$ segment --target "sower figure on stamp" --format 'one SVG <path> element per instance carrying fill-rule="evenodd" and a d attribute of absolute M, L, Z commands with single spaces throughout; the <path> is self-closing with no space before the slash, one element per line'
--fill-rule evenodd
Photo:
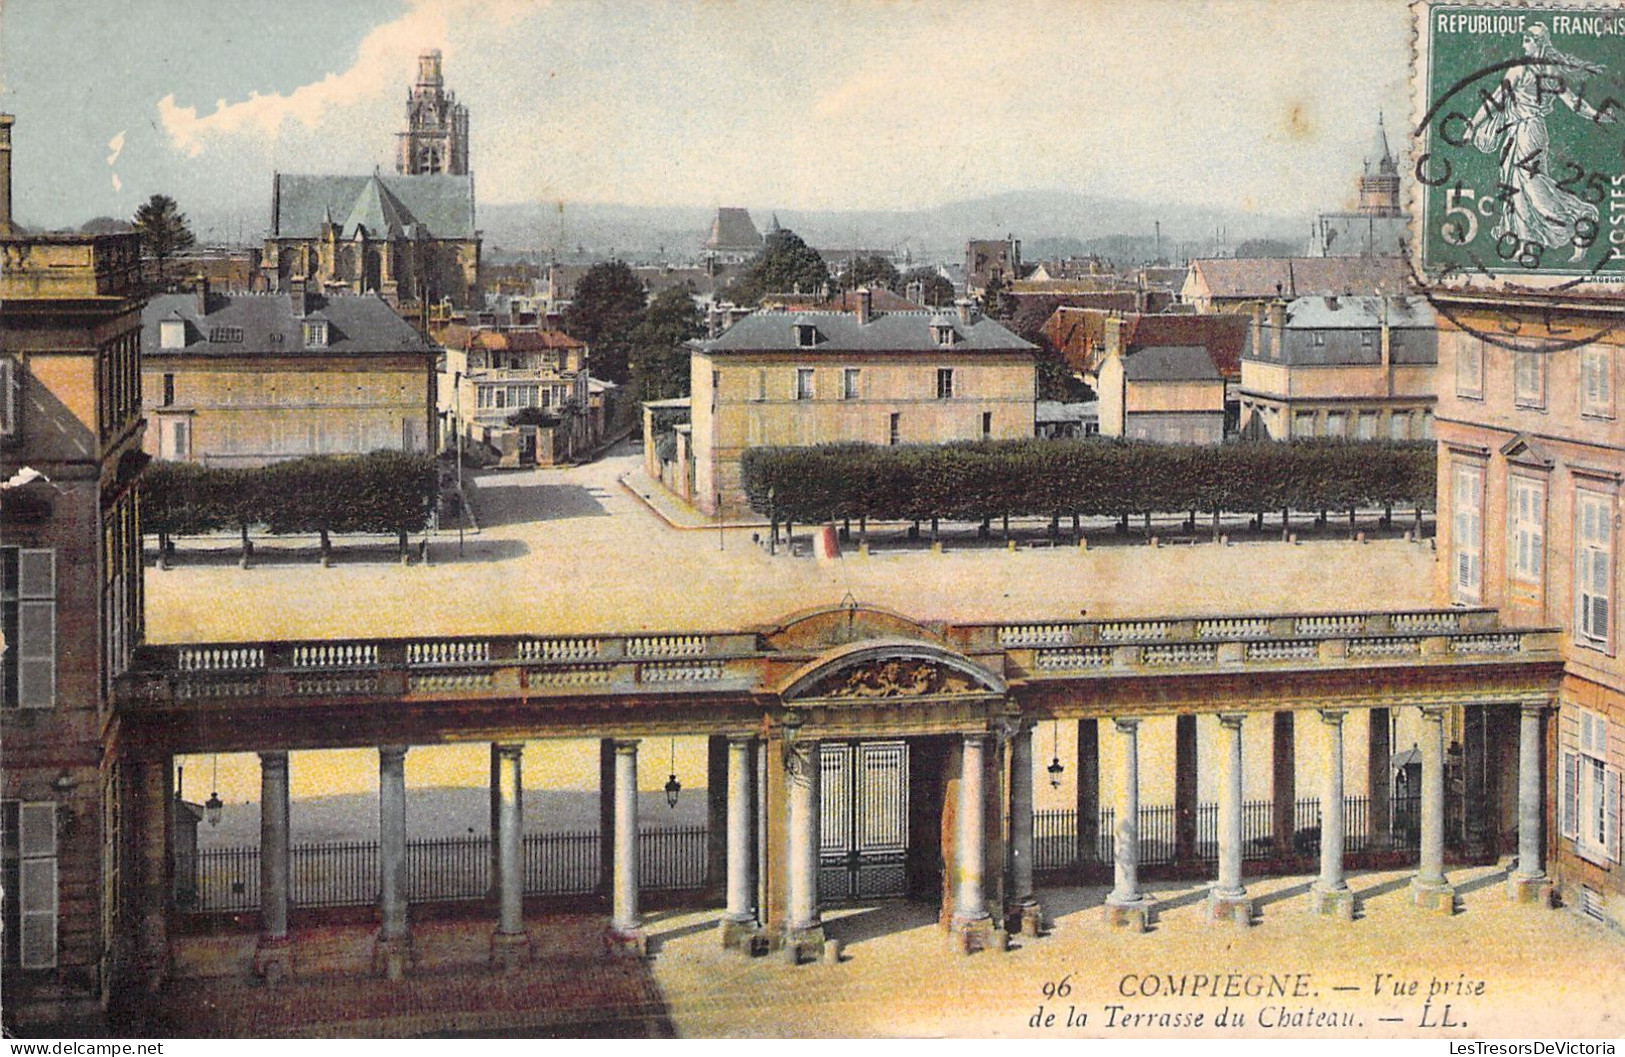
<path fill-rule="evenodd" d="M 1549 133 L 1546 119 L 1558 98 L 1580 117 L 1606 125 L 1617 120 L 1611 112 L 1600 112 L 1576 91 L 1575 74 L 1601 74 L 1604 68 L 1556 49 L 1545 25 L 1536 22 L 1522 35 L 1525 57 L 1542 61 L 1514 67 L 1495 96 L 1487 95 L 1468 128 L 1474 147 L 1485 154 L 1499 154 L 1502 215 L 1492 234 L 1498 238 L 1511 234 L 1521 241 L 1551 248 L 1575 245 L 1574 260 L 1578 260 L 1597 231 L 1599 208 L 1559 186 L 1551 174 Z M 1592 225 L 1589 232 L 1576 230 L 1586 220 Z"/>

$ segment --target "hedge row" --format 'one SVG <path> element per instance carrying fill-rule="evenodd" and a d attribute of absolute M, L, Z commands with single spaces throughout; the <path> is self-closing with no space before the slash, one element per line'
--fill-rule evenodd
<path fill-rule="evenodd" d="M 1199 511 L 1259 514 L 1287 510 L 1347 510 L 1359 506 L 1432 508 L 1435 489 L 1435 449 L 1431 444 L 1367 441 L 1232 442 L 1212 447 L 1091 439 L 1058 441 L 1026 440 L 887 447 L 856 444 L 750 449 L 742 458 L 743 487 L 753 509 L 776 520 L 809 523 L 846 519 L 979 521 L 1008 516 L 1112 516 Z"/>
<path fill-rule="evenodd" d="M 144 531 L 157 534 L 164 543 L 172 536 L 197 534 L 227 528 L 262 527 L 273 534 L 320 533 L 325 544 L 329 533 L 393 533 L 401 536 L 426 527 L 438 490 L 438 469 L 432 456 L 392 451 L 379 451 L 360 456 L 312 456 L 255 468 L 219 468 L 163 461 L 151 463 L 144 476 L 142 516 Z"/>

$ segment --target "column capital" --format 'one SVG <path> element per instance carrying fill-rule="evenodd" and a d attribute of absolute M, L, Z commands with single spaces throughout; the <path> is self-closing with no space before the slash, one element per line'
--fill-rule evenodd
<path fill-rule="evenodd" d="M 287 771 L 289 764 L 289 753 L 283 749 L 276 751 L 264 751 L 258 753 L 262 770 L 276 770 Z"/>
<path fill-rule="evenodd" d="M 524 750 L 524 743 L 493 743 L 493 748 L 499 756 L 515 759 L 521 758 Z"/>
<path fill-rule="evenodd" d="M 380 746 L 378 750 L 381 763 L 402 764 L 410 746 L 400 745 L 391 745 L 389 746 Z"/>
<path fill-rule="evenodd" d="M 745 747 L 751 747 L 757 740 L 757 736 L 754 732 L 747 734 L 731 734 L 726 736 L 730 746 Z"/>
<path fill-rule="evenodd" d="M 1347 709 L 1339 708 L 1321 709 L 1317 710 L 1323 723 L 1329 725 L 1340 726 L 1343 722 L 1347 715 Z"/>
<path fill-rule="evenodd" d="M 962 734 L 963 741 L 967 746 L 972 745 L 985 746 L 985 744 L 993 735 L 987 731 L 969 731 Z"/>
<path fill-rule="evenodd" d="M 1143 717 L 1133 716 L 1125 717 L 1112 717 L 1112 721 L 1119 734 L 1136 734 Z"/>
<path fill-rule="evenodd" d="M 1525 698 L 1519 701 L 1521 713 L 1525 716 L 1539 716 L 1549 709 L 1553 707 L 1553 703 L 1549 697 L 1545 696 Z"/>
<path fill-rule="evenodd" d="M 642 739 L 613 739 L 612 743 L 614 751 L 617 755 L 635 755 Z"/>
<path fill-rule="evenodd" d="M 1433 723 L 1442 723 L 1448 706 L 1441 704 L 1418 705 L 1421 717 L 1425 721 Z"/>
<path fill-rule="evenodd" d="M 1226 728 L 1240 730 L 1246 717 L 1246 713 L 1234 712 L 1226 712 L 1224 713 L 1218 713 L 1216 717 L 1221 725 Z"/>

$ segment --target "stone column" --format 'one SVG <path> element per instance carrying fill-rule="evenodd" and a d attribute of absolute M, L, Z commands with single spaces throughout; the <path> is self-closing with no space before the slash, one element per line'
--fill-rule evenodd
<path fill-rule="evenodd" d="M 985 899 L 986 835 L 984 821 L 985 778 L 987 734 L 978 732 L 963 734 L 961 745 L 961 770 L 955 820 L 957 829 L 954 868 L 954 910 L 950 926 L 960 943 L 960 949 L 967 953 L 979 947 L 992 930 Z"/>
<path fill-rule="evenodd" d="M 1445 875 L 1443 866 L 1445 817 L 1444 706 L 1421 708 L 1422 728 L 1419 744 L 1421 755 L 1421 828 L 1418 872 L 1411 885 L 1414 904 L 1429 910 L 1451 915 L 1454 909 L 1454 890 Z"/>
<path fill-rule="evenodd" d="M 1251 925 L 1253 906 L 1243 884 L 1242 810 L 1243 806 L 1243 752 L 1242 735 L 1243 713 L 1225 713 L 1218 716 L 1223 733 L 1225 769 L 1219 807 L 1219 858 L 1217 883 L 1210 891 L 1208 901 L 1208 921 L 1213 922 L 1232 922 L 1242 926 Z"/>
<path fill-rule="evenodd" d="M 1344 873 L 1345 818 L 1344 809 L 1343 722 L 1346 716 L 1345 710 L 1322 710 L 1320 714 L 1326 737 L 1327 752 L 1320 808 L 1320 875 L 1311 886 L 1310 907 L 1316 913 L 1352 920 L 1356 908 L 1354 895 L 1347 885 Z"/>
<path fill-rule="evenodd" d="M 753 861 L 755 851 L 754 814 L 755 737 L 746 735 L 728 737 L 727 742 L 726 909 L 720 927 L 722 946 L 749 950 L 751 939 L 757 931 Z"/>
<path fill-rule="evenodd" d="M 799 961 L 802 955 L 821 956 L 824 939 L 824 931 L 819 908 L 818 881 L 821 830 L 820 826 L 821 766 L 819 742 L 798 739 L 786 748 L 787 834 L 787 891 L 784 948 L 788 960 Z"/>
<path fill-rule="evenodd" d="M 1175 870 L 1180 877 L 1202 876 L 1206 869 L 1197 854 L 1197 816 L 1199 804 L 1197 717 L 1193 714 L 1176 715 L 1175 740 Z"/>
<path fill-rule="evenodd" d="M 617 949 L 643 955 L 646 951 L 639 907 L 639 834 L 637 756 L 639 741 L 634 739 L 616 739 L 614 743 L 614 803 L 612 909 L 609 938 Z"/>
<path fill-rule="evenodd" d="M 1078 746 L 1076 760 L 1076 795 L 1078 859 L 1080 863 L 1096 863 L 1101 861 L 1099 846 L 1100 785 L 1099 778 L 1099 721 L 1092 718 L 1078 721 L 1077 728 Z"/>
<path fill-rule="evenodd" d="M 1042 929 L 1042 913 L 1034 893 L 1034 854 L 1033 831 L 1034 796 L 1034 756 L 1032 727 L 1023 725 L 1010 740 L 1010 767 L 1009 824 L 1011 855 L 1011 904 L 1008 914 L 1018 922 L 1016 926 L 1025 936 L 1037 936 Z"/>
<path fill-rule="evenodd" d="M 1392 748 L 1389 708 L 1374 708 L 1369 711 L 1367 764 L 1368 826 L 1372 845 L 1386 849 L 1392 842 L 1391 815 L 1391 762 Z"/>
<path fill-rule="evenodd" d="M 1273 713 L 1272 742 L 1272 825 L 1276 855 L 1284 858 L 1295 857 L 1294 841 L 1296 824 L 1296 810 L 1295 715 L 1290 710 Z"/>
<path fill-rule="evenodd" d="M 408 919 L 406 860 L 406 806 L 404 772 L 405 746 L 379 747 L 380 775 L 380 927 L 374 944 L 373 971 L 398 980 L 411 965 L 411 937 Z"/>
<path fill-rule="evenodd" d="M 1132 717 L 1114 719 L 1122 753 L 1122 772 L 1115 811 L 1115 885 L 1105 902 L 1105 917 L 1109 926 L 1145 931 L 1150 921 L 1150 902 L 1139 889 L 1137 873 L 1139 849 L 1138 813 L 1139 809 L 1137 737 L 1140 718 Z"/>
<path fill-rule="evenodd" d="M 498 761 L 497 790 L 497 826 L 493 834 L 496 854 L 499 919 L 492 937 L 491 960 L 493 967 L 504 969 L 516 968 L 528 960 L 530 943 L 523 919 L 523 884 L 522 743 L 492 745 Z"/>
<path fill-rule="evenodd" d="M 290 896 L 289 761 L 287 751 L 260 752 L 261 778 L 260 892 L 260 934 L 253 962 L 254 972 L 272 983 L 292 973 L 292 957 L 288 926 Z"/>
<path fill-rule="evenodd" d="M 173 856 L 171 845 L 172 766 L 169 757 L 151 760 L 132 760 L 126 765 L 136 831 L 132 907 L 135 933 L 135 977 L 148 993 L 157 993 L 168 976 L 172 961 L 168 940 L 168 918 L 173 889 L 171 875 Z"/>
<path fill-rule="evenodd" d="M 1508 898 L 1517 903 L 1527 903 L 1550 907 L 1553 903 L 1553 885 L 1544 868 L 1542 823 L 1544 811 L 1541 771 L 1544 744 L 1543 727 L 1546 700 L 1525 701 L 1521 707 L 1518 776 L 1518 861 L 1516 870 L 1509 879 L 1507 888 Z"/>

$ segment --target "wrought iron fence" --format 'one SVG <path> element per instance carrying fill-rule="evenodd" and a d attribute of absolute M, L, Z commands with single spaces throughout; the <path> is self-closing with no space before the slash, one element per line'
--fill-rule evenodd
<path fill-rule="evenodd" d="M 379 893 L 379 847 L 376 841 L 295 844 L 290 850 L 290 901 L 296 907 L 329 907 L 367 905 L 376 901 Z M 406 848 L 407 895 L 418 903 L 484 899 L 492 883 L 492 842 L 485 836 L 408 841 Z M 526 895 L 591 893 L 599 887 L 602 875 L 601 839 L 597 830 L 525 834 L 522 840 L 522 876 Z M 258 846 L 200 850 L 191 862 L 196 878 L 191 886 L 177 882 L 176 893 L 196 892 L 196 898 L 177 898 L 176 910 L 216 913 L 251 912 L 260 906 L 260 858 Z M 707 874 L 708 830 L 705 826 L 647 828 L 640 833 L 639 887 L 648 890 L 683 890 L 703 887 Z"/>

